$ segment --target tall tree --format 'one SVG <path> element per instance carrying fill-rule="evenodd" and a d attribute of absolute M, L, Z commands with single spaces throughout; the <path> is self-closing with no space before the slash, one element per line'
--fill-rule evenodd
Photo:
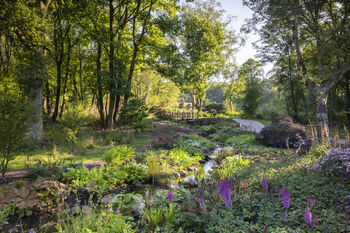
<path fill-rule="evenodd" d="M 328 138 L 329 134 L 328 125 L 328 120 L 327 103 L 329 91 L 337 84 L 350 69 L 349 51 L 350 47 L 347 39 L 350 34 L 350 28 L 346 26 L 350 21 L 349 5 L 346 1 L 340 0 L 297 0 L 289 1 L 285 0 L 277 2 L 269 0 L 244 0 L 244 3 L 255 12 L 250 25 L 251 27 L 258 22 L 262 22 L 266 25 L 271 24 L 281 25 L 292 34 L 294 51 L 297 57 L 300 73 L 308 89 L 312 92 L 315 97 L 317 126 L 318 132 Z M 274 37 L 270 37 L 272 41 Z M 256 30 L 261 31 L 255 27 Z"/>

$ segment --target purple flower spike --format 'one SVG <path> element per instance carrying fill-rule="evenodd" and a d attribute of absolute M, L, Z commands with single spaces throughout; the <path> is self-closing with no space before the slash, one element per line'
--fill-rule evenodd
<path fill-rule="evenodd" d="M 279 185 L 278 185 L 276 189 L 276 193 L 278 197 L 280 197 L 281 191 Z"/>
<path fill-rule="evenodd" d="M 310 207 L 312 207 L 313 206 L 315 201 L 313 200 L 315 199 L 312 199 L 311 195 L 308 200 Z"/>
<path fill-rule="evenodd" d="M 231 194 L 232 186 L 232 180 L 229 179 L 231 178 L 226 178 L 220 183 L 220 187 L 219 194 L 222 198 L 224 198 L 225 205 L 227 208 L 231 208 L 232 206 Z"/>
<path fill-rule="evenodd" d="M 168 195 L 169 202 L 173 202 L 174 198 L 174 194 L 170 191 L 169 190 Z"/>
<path fill-rule="evenodd" d="M 312 214 L 310 210 L 308 209 L 310 208 L 307 208 L 304 214 L 305 221 L 309 224 L 312 225 Z"/>
<path fill-rule="evenodd" d="M 290 198 L 289 193 L 286 187 L 285 189 L 284 187 L 283 194 L 282 193 L 283 197 L 284 208 L 288 209 L 290 205 Z"/>
<path fill-rule="evenodd" d="M 288 217 L 287 209 L 286 208 L 284 213 L 285 217 Z"/>
<path fill-rule="evenodd" d="M 204 206 L 205 204 L 203 197 L 200 197 L 199 202 L 201 206 Z"/>
<path fill-rule="evenodd" d="M 90 211 L 88 210 L 84 212 L 87 216 L 88 215 L 90 214 Z"/>
<path fill-rule="evenodd" d="M 263 175 L 262 183 L 263 189 L 265 192 L 268 190 L 268 186 L 265 176 Z"/>

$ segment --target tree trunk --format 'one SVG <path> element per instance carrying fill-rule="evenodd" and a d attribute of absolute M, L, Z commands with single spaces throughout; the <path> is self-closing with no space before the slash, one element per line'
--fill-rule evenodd
<path fill-rule="evenodd" d="M 29 122 L 28 127 L 28 131 L 27 136 L 31 137 L 36 140 L 41 140 L 42 136 L 43 126 L 42 114 L 43 106 L 43 95 L 42 80 L 37 79 L 33 81 L 29 91 L 29 104 L 32 105 L 34 110 Z"/>
<path fill-rule="evenodd" d="M 51 110 L 51 106 L 50 93 L 51 95 L 50 91 L 49 82 L 47 81 L 45 82 L 46 96 L 46 107 L 47 115 L 47 119 L 50 119 Z"/>
<path fill-rule="evenodd" d="M 97 54 L 96 71 L 97 85 L 98 89 L 97 96 L 97 107 L 99 112 L 100 118 L 101 127 L 104 128 L 105 126 L 104 108 L 103 99 L 102 83 L 101 76 L 101 64 L 102 50 L 102 46 L 100 42 L 97 47 Z"/>
<path fill-rule="evenodd" d="M 315 87 L 314 89 L 314 93 L 316 97 L 317 105 L 316 113 L 317 121 L 317 129 L 318 137 L 321 137 L 321 139 L 328 139 L 329 137 L 328 119 L 327 102 L 329 88 L 328 90 L 327 87 Z"/>
<path fill-rule="evenodd" d="M 151 71 L 149 70 L 146 83 L 146 88 L 144 98 L 145 103 L 147 103 L 147 99 L 149 94 L 149 89 L 150 75 Z"/>
<path fill-rule="evenodd" d="M 67 31 L 67 44 L 68 42 L 67 56 L 66 67 L 65 78 L 63 92 L 63 98 L 61 108 L 59 115 L 60 120 L 61 119 L 63 114 L 66 100 L 66 96 L 68 80 L 70 68 L 70 64 L 71 50 L 72 47 L 69 35 L 68 32 L 70 31 Z"/>
<path fill-rule="evenodd" d="M 345 100 L 346 102 L 346 109 L 347 123 L 349 126 L 350 122 L 350 79 L 349 75 L 346 79 L 346 98 L 345 96 L 346 100 Z"/>
<path fill-rule="evenodd" d="M 115 78 L 114 69 L 114 37 L 115 39 L 114 30 L 114 11 L 113 0 L 109 0 L 109 87 L 110 95 L 109 104 L 109 108 L 107 120 L 107 128 L 111 129 L 114 128 L 113 113 L 114 113 L 115 101 L 115 83 L 114 76 Z"/>

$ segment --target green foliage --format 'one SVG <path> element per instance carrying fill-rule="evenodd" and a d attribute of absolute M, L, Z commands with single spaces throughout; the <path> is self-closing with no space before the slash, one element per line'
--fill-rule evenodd
<path fill-rule="evenodd" d="M 25 134 L 27 130 L 28 122 L 31 111 L 30 106 L 27 105 L 25 99 L 18 96 L 9 94 L 1 93 L 0 96 L 0 155 L 0 168 L 2 173 L 2 177 L 5 178 L 5 173 L 7 169 L 9 161 L 14 160 L 16 155 L 25 143 Z"/>
<path fill-rule="evenodd" d="M 215 146 L 216 145 L 207 139 L 193 134 L 189 135 L 185 134 L 177 134 L 175 137 L 178 147 L 182 148 L 185 151 L 191 154 L 196 155 L 200 155 L 204 152 L 214 149 Z"/>
<path fill-rule="evenodd" d="M 161 227 L 167 223 L 172 223 L 175 215 L 172 204 L 168 207 L 162 206 L 158 206 L 147 208 L 143 210 L 143 218 L 145 222 L 145 226 L 147 230 L 151 232 L 161 228 Z"/>
<path fill-rule="evenodd" d="M 244 135 L 233 136 L 229 137 L 225 142 L 226 144 L 230 144 L 237 148 L 242 148 L 246 147 L 255 143 L 255 136 L 251 134 L 242 134 Z"/>
<path fill-rule="evenodd" d="M 4 208 L 0 209 L 0 230 L 2 230 L 4 225 L 8 224 L 8 218 L 9 216 L 14 214 L 15 213 L 15 209 L 19 206 L 18 205 L 17 203 L 9 203 L 11 204 L 6 204 Z"/>
<path fill-rule="evenodd" d="M 196 155 L 191 155 L 187 152 L 179 148 L 176 148 L 168 152 L 166 151 L 151 151 L 147 152 L 147 157 L 145 158 L 147 169 L 147 173 L 150 178 L 152 178 L 153 182 L 160 181 L 164 183 L 167 179 L 172 178 L 178 179 L 182 178 L 197 167 L 202 159 L 202 156 Z"/>
<path fill-rule="evenodd" d="M 63 214 L 59 216 L 58 221 L 56 228 L 58 232 L 66 233 L 75 232 L 91 232 L 102 233 L 106 232 L 117 233 L 133 233 L 132 225 L 128 222 L 132 219 L 129 217 L 122 214 L 118 214 L 105 208 L 100 208 L 96 207 L 94 208 L 89 208 L 83 209 L 75 216 L 68 212 Z"/>
<path fill-rule="evenodd" d="M 330 232 L 347 231 L 347 221 L 342 210 L 338 206 L 345 199 L 345 195 L 350 191 L 345 181 L 321 175 L 317 172 L 304 168 L 310 168 L 315 160 L 309 157 L 286 159 L 274 163 L 268 162 L 261 163 L 260 166 L 247 166 L 240 156 L 233 156 L 226 160 L 223 165 L 218 167 L 218 171 L 224 175 L 234 174 L 233 188 L 231 194 L 233 205 L 231 209 L 224 208 L 223 202 L 218 197 L 218 183 L 214 180 L 201 182 L 196 189 L 192 190 L 183 202 L 181 211 L 175 212 L 174 221 L 162 227 L 160 231 L 170 229 L 174 232 L 180 231 L 187 232 L 263 232 L 267 230 L 271 232 Z M 282 189 L 287 186 L 291 198 L 290 207 L 288 211 L 288 218 L 284 217 L 283 198 L 275 193 L 277 185 Z M 314 205 L 309 207 L 312 212 L 312 216 L 320 220 L 313 229 L 305 222 L 304 214 L 310 195 L 314 201 Z M 265 176 L 269 187 L 268 191 L 264 193 L 261 183 L 263 174 Z M 198 200 L 202 196 L 204 200 L 205 206 L 199 205 Z M 231 172 L 222 172 L 223 168 Z"/>
<path fill-rule="evenodd" d="M 143 197 L 141 194 L 127 193 L 125 194 L 119 194 L 115 195 L 111 201 L 112 207 L 114 211 L 119 211 L 126 215 L 132 215 L 132 210 L 136 210 L 138 205 L 143 201 Z"/>
<path fill-rule="evenodd" d="M 134 127 L 135 129 L 139 129 L 143 130 L 149 126 L 145 120 L 147 116 L 148 107 L 144 101 L 139 99 L 134 98 L 129 100 L 127 105 L 123 107 L 121 114 L 117 122 L 121 125 L 126 125 Z"/>
<path fill-rule="evenodd" d="M 325 143 L 318 144 L 314 143 L 316 144 L 312 145 L 308 153 L 308 155 L 313 157 L 318 158 L 322 157 L 328 150 L 329 149 L 329 145 Z"/>
<path fill-rule="evenodd" d="M 65 179 L 70 183 L 74 184 L 78 189 L 82 189 L 86 190 L 90 192 L 94 192 L 100 195 L 114 188 L 118 185 L 122 185 L 125 181 L 129 175 L 125 171 L 121 170 L 116 167 L 112 166 L 100 167 L 95 167 L 90 171 L 85 168 L 73 168 L 64 174 Z"/>
<path fill-rule="evenodd" d="M 258 79 L 261 78 L 263 73 L 262 69 L 261 64 L 253 59 L 249 59 L 248 61 L 243 64 L 239 71 L 239 75 L 243 77 L 245 80 L 247 84 L 245 90 L 243 91 L 242 108 L 245 114 L 250 117 L 253 117 L 262 99 L 263 95 L 263 90 L 261 87 L 261 81 Z"/>
<path fill-rule="evenodd" d="M 134 154 L 134 152 L 133 148 L 125 145 L 121 146 L 113 146 L 108 150 L 105 153 L 103 157 L 103 160 L 108 164 L 118 166 L 129 161 L 133 158 Z"/>
<path fill-rule="evenodd" d="M 202 160 L 202 156 L 197 155 L 195 156 L 191 156 L 187 153 L 181 149 L 174 149 L 169 152 L 169 156 L 173 163 L 173 168 L 172 168 L 175 172 L 178 171 L 183 171 L 194 165 L 198 164 L 198 162 Z"/>
<path fill-rule="evenodd" d="M 227 157 L 224 160 L 223 159 L 220 165 L 216 171 L 221 179 L 227 178 L 228 177 L 232 177 L 244 169 L 247 168 L 248 165 L 252 163 L 253 162 L 247 159 L 243 159 L 241 155 L 236 155 Z"/>
<path fill-rule="evenodd" d="M 125 182 L 129 184 L 134 184 L 137 182 L 142 182 L 146 177 L 146 172 L 144 168 L 138 165 L 134 164 L 126 164 L 128 165 L 123 165 L 118 168 L 126 174 L 127 174 L 127 177 L 125 178 Z"/>
<path fill-rule="evenodd" d="M 225 105 L 223 104 L 212 103 L 205 106 L 206 111 L 210 113 L 213 117 L 217 117 L 218 114 L 224 114 L 226 111 Z"/>

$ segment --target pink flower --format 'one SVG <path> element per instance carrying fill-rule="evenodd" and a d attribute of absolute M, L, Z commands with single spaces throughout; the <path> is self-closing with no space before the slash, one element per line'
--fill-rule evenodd
<path fill-rule="evenodd" d="M 266 192 L 268 189 L 268 185 L 264 175 L 263 176 L 262 182 L 263 190 Z"/>
<path fill-rule="evenodd" d="M 88 210 L 84 212 L 87 216 L 88 215 L 90 214 L 90 211 Z"/>
<path fill-rule="evenodd" d="M 169 190 L 168 195 L 169 202 L 172 202 L 174 199 L 174 194 L 170 191 Z"/>
<path fill-rule="evenodd" d="M 200 197 L 199 202 L 201 206 L 204 206 L 205 204 L 203 197 Z"/>
<path fill-rule="evenodd" d="M 312 223 L 312 214 L 310 210 L 308 209 L 310 208 L 307 208 L 304 214 L 304 218 L 307 223 L 311 225 Z"/>
<path fill-rule="evenodd" d="M 121 212 L 119 209 L 115 211 L 115 214 L 120 214 Z"/>
<path fill-rule="evenodd" d="M 232 206 L 231 194 L 232 186 L 232 180 L 230 178 L 226 178 L 220 183 L 220 187 L 219 194 L 222 198 L 224 198 L 225 205 L 227 208 L 231 208 Z"/>
<path fill-rule="evenodd" d="M 289 193 L 287 189 L 288 188 L 284 188 L 283 193 L 282 192 L 283 198 L 284 208 L 288 209 L 290 205 L 290 198 Z"/>
<path fill-rule="evenodd" d="M 312 207 L 313 206 L 315 201 L 313 200 L 311 196 L 310 196 L 308 200 L 310 207 Z"/>

